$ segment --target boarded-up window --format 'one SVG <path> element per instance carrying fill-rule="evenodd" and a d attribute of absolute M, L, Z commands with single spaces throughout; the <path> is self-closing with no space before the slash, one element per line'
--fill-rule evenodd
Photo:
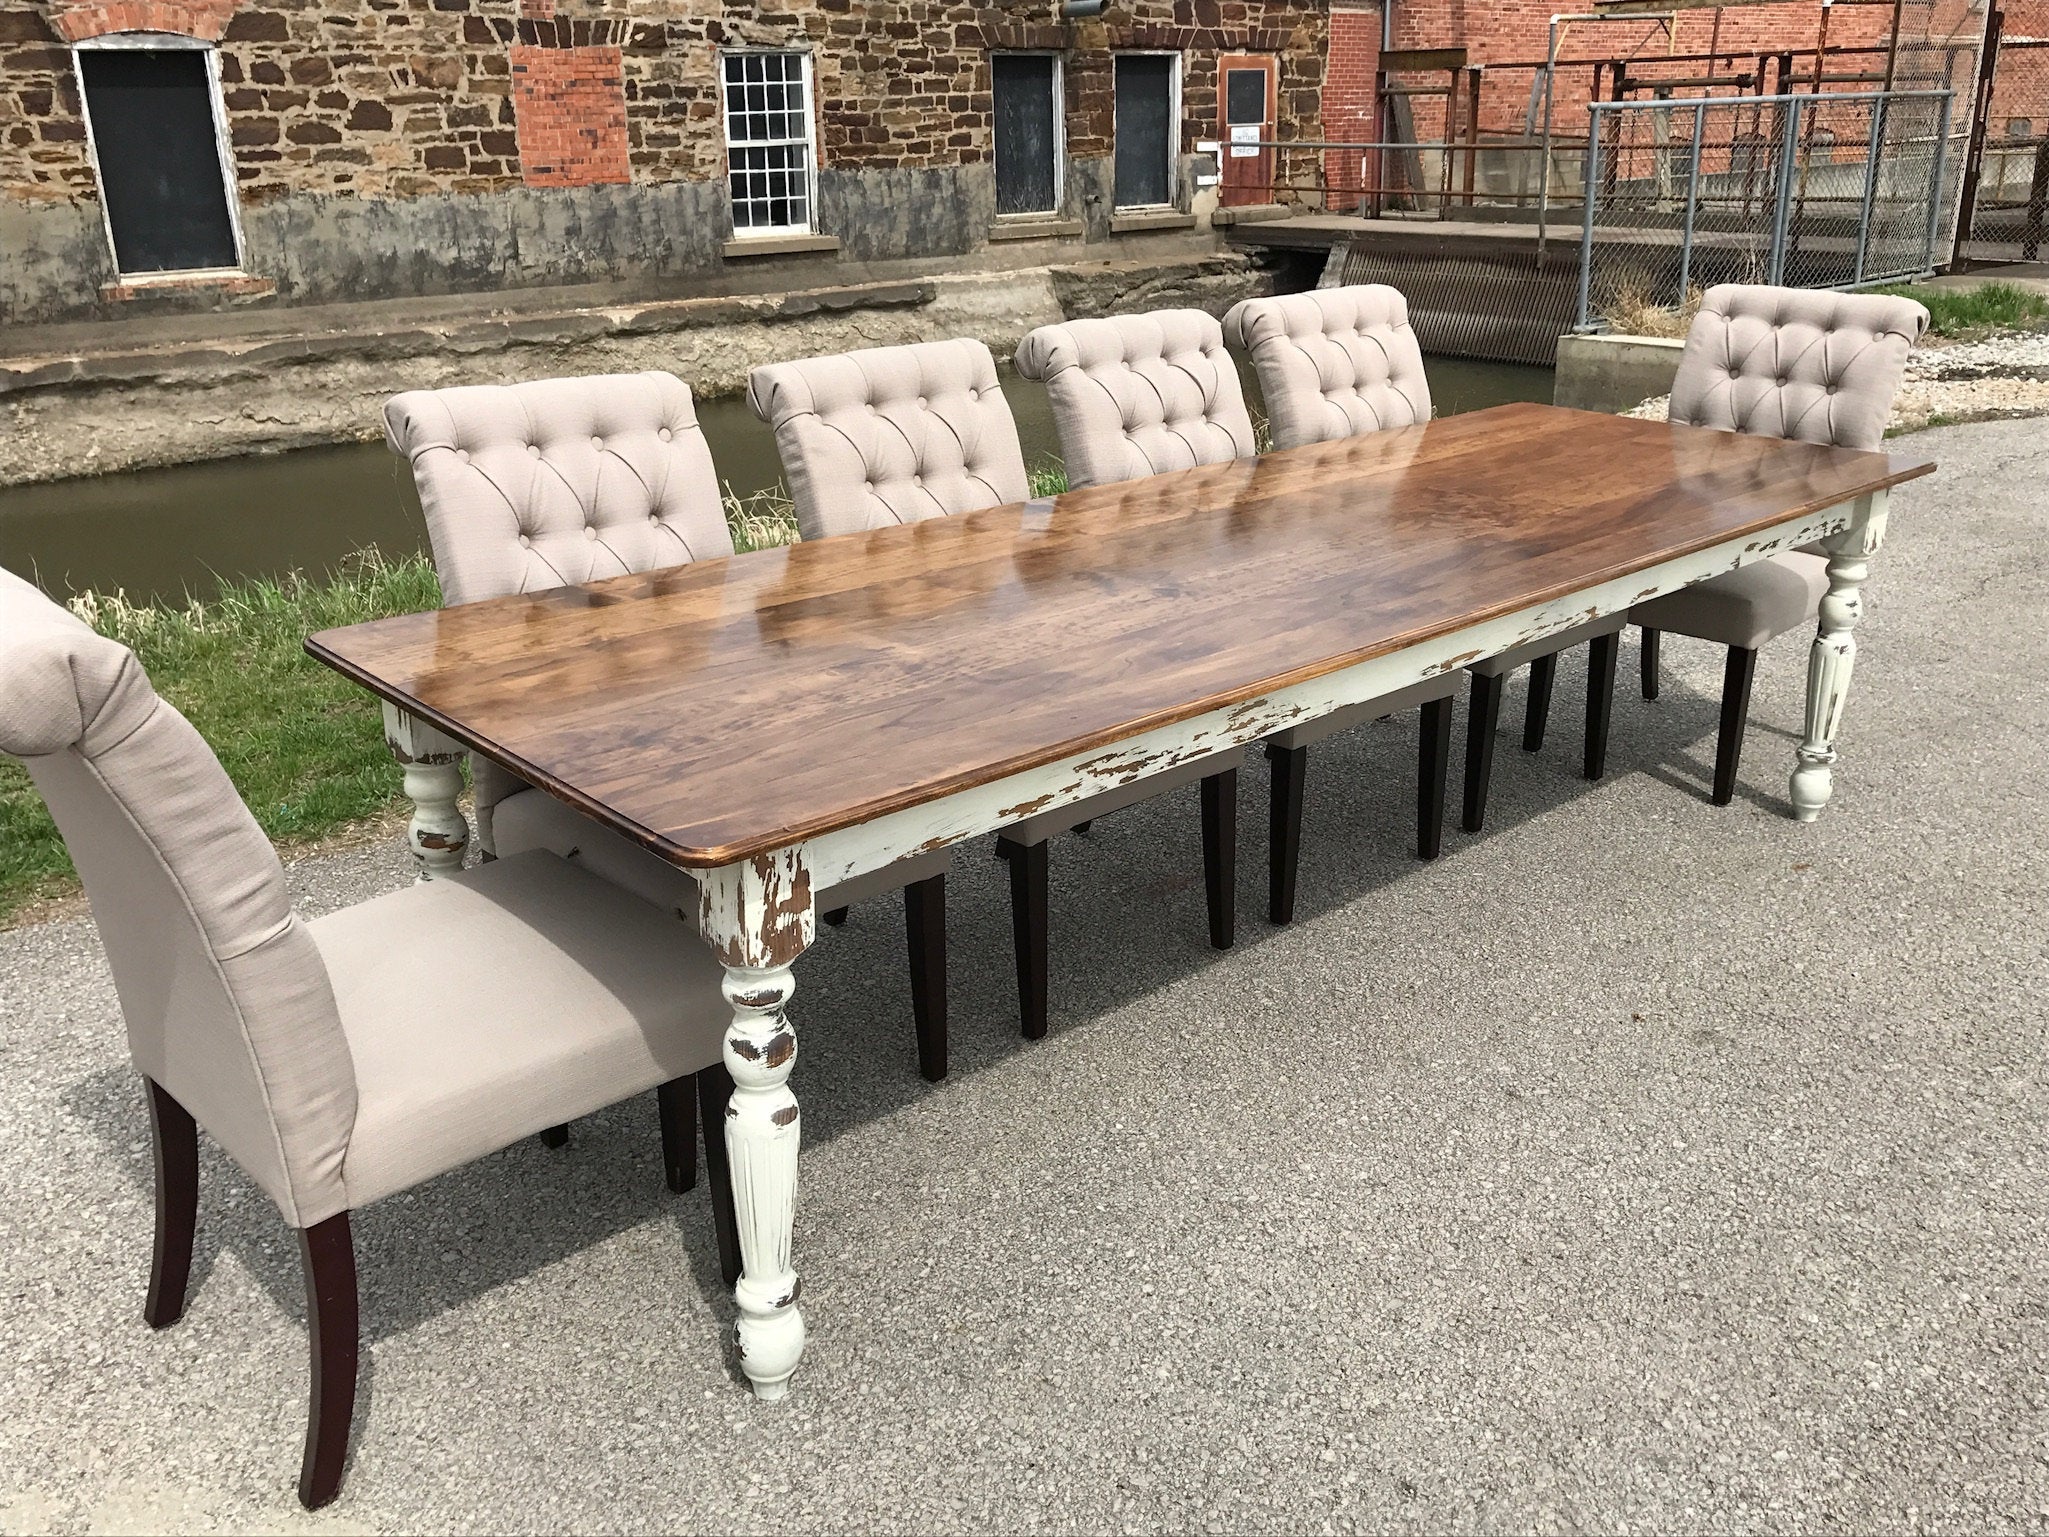
<path fill-rule="evenodd" d="M 215 116 L 214 89 L 205 49 L 87 48 L 78 55 L 98 171 L 118 269 L 125 275 L 237 267 L 239 259 Z"/>
<path fill-rule="evenodd" d="M 1001 214 L 1043 213 L 1057 210 L 1059 193 L 1060 117 L 1056 58 L 1049 54 L 995 54 L 991 60 L 994 115 L 994 142 L 997 213 Z"/>
<path fill-rule="evenodd" d="M 1132 53 L 1115 59 L 1115 205 L 1121 207 L 1170 204 L 1173 196 L 1174 98 L 1176 56 Z"/>
<path fill-rule="evenodd" d="M 1230 69 L 1226 73 L 1227 125 L 1265 125 L 1267 121 L 1266 91 L 1268 78 L 1266 69 Z"/>

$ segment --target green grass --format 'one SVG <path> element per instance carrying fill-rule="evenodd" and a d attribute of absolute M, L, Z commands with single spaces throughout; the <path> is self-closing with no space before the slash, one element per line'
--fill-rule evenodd
<path fill-rule="evenodd" d="M 372 552 L 356 558 L 334 577 L 230 584 L 213 600 L 177 608 L 131 605 L 119 596 L 87 594 L 73 601 L 73 610 L 102 633 L 134 649 L 160 694 L 185 714 L 212 746 L 265 831 L 281 845 L 308 841 L 383 811 L 396 796 L 396 776 L 383 742 L 379 713 L 362 690 L 303 654 L 303 640 L 314 631 L 384 616 L 438 608 L 441 596 L 432 567 L 423 557 L 389 562 Z M 24 902 L 76 889 L 70 861 L 36 791 L 19 763 L 0 757 L 0 920 Z"/>
<path fill-rule="evenodd" d="M 2049 298 L 2015 285 L 1993 281 L 1967 291 L 1917 284 L 1885 288 L 1874 291 L 1911 298 L 1927 308 L 1931 317 L 1930 335 L 1964 342 L 2003 331 L 2036 331 L 2049 329 Z"/>

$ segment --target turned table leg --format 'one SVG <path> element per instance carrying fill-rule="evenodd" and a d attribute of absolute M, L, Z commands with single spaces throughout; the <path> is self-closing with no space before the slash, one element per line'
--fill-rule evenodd
<path fill-rule="evenodd" d="M 1857 652 L 1854 630 L 1863 617 L 1863 584 L 1868 574 L 1868 559 L 1882 546 L 1886 521 L 1885 498 L 1881 495 L 1862 502 L 1849 529 L 1821 541 L 1828 554 L 1829 589 L 1821 601 L 1817 633 L 1811 649 L 1805 729 L 1790 782 L 1790 796 L 1797 821 L 1814 822 L 1832 795 L 1835 746 Z"/>
<path fill-rule="evenodd" d="M 805 1325 L 797 1304 L 802 1289 L 791 1258 L 800 1133 L 800 1110 L 788 1082 L 797 1054 L 797 1038 L 784 1010 L 795 986 L 791 966 L 816 933 L 810 882 L 799 852 L 791 849 L 711 872 L 703 884 L 702 930 L 725 969 L 722 991 L 734 1014 L 724 1039 L 724 1061 L 735 1085 L 724 1115 L 742 1265 L 734 1296 L 739 1310 L 737 1336 L 743 1370 L 761 1401 L 783 1398 L 804 1349 Z"/>
<path fill-rule="evenodd" d="M 458 804 L 463 784 L 463 751 L 454 741 L 399 707 L 388 703 L 383 706 L 387 747 L 403 770 L 404 793 L 414 806 L 406 837 L 420 881 L 461 871 L 471 832 Z"/>

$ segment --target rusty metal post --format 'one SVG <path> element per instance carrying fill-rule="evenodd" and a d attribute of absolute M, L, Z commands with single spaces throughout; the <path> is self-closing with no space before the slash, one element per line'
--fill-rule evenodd
<path fill-rule="evenodd" d="M 1983 163 L 1989 132 L 1989 120 L 1999 52 L 2003 35 L 2004 12 L 1996 6 L 1989 9 L 1979 63 L 1976 97 L 1973 106 L 1970 137 L 1966 155 L 1958 219 L 1951 251 L 1951 266 L 1957 270 L 1968 271 L 1970 262 L 1967 248 L 1974 224 Z"/>

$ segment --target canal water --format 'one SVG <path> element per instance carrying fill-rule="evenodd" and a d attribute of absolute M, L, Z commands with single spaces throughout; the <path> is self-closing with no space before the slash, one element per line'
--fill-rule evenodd
<path fill-rule="evenodd" d="M 426 532 L 408 469 L 380 443 L 303 450 L 0 489 L 0 566 L 34 577 L 53 591 L 122 590 L 136 602 L 211 596 L 222 580 L 331 570 L 346 557 L 371 545 L 391 556 L 425 550 Z M 771 433 L 736 396 L 699 402 L 699 413 L 720 478 L 742 496 L 779 484 L 781 473 Z M 1551 399 L 1550 369 L 1433 358 L 1427 366 L 1438 414 L 1455 414 L 1513 401 Z M 1029 464 L 1057 458 L 1058 447 L 1044 391 L 1005 371 L 1003 381 Z"/>

